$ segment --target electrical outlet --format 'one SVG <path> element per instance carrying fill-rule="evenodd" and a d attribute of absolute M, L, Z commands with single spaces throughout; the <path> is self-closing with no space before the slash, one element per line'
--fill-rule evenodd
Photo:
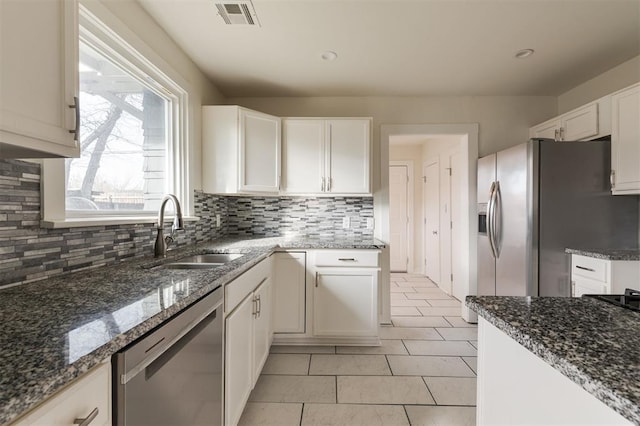
<path fill-rule="evenodd" d="M 374 229 L 374 218 L 367 218 L 366 221 L 366 228 L 369 229 Z"/>
<path fill-rule="evenodd" d="M 216 228 L 220 228 L 221 226 L 221 219 L 220 214 L 216 214 L 215 217 Z"/>
<path fill-rule="evenodd" d="M 342 225 L 343 229 L 349 229 L 350 227 L 350 218 L 348 217 L 343 217 Z"/>

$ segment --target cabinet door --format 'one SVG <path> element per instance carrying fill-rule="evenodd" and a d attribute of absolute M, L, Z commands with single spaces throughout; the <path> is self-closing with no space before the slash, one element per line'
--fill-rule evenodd
<path fill-rule="evenodd" d="M 287 193 L 321 193 L 325 190 L 324 175 L 324 145 L 325 135 L 324 120 L 285 119 L 283 123 L 283 190 Z"/>
<path fill-rule="evenodd" d="M 540 124 L 531 128 L 530 131 L 530 138 L 549 138 L 555 140 L 560 138 L 558 132 L 561 126 L 560 118 L 558 118 Z"/>
<path fill-rule="evenodd" d="M 610 294 L 609 287 L 603 282 L 578 276 L 572 276 L 573 297 L 579 297 L 585 294 Z"/>
<path fill-rule="evenodd" d="M 612 171 L 614 175 L 612 190 L 614 194 L 640 194 L 640 85 L 636 85 L 612 96 Z"/>
<path fill-rule="evenodd" d="M 255 306 L 253 294 L 249 294 L 225 320 L 225 424 L 234 425 L 238 423 L 253 386 L 253 326 Z"/>
<path fill-rule="evenodd" d="M 561 140 L 566 141 L 575 141 L 587 139 L 598 134 L 598 103 L 593 103 L 565 114 L 562 117 Z"/>
<path fill-rule="evenodd" d="M 274 273 L 273 326 L 275 333 L 305 333 L 305 299 L 306 295 L 305 290 L 305 253 L 275 253 Z"/>
<path fill-rule="evenodd" d="M 77 75 L 78 37 L 77 4 L 75 0 L 37 0 L 33 1 L 0 1 L 0 50 L 2 57 L 0 64 L 0 158 L 25 158 L 58 156 L 79 157 L 79 149 L 70 130 L 76 127 L 74 110 L 67 107 L 74 104 L 74 98 L 77 94 Z"/>
<path fill-rule="evenodd" d="M 244 109 L 240 109 L 240 170 L 239 183 L 241 191 L 272 192 L 278 192 L 279 188 L 280 174 L 280 118 Z"/>
<path fill-rule="evenodd" d="M 271 338 L 271 293 L 272 289 L 271 278 L 267 277 L 254 293 L 254 298 L 256 301 L 256 312 L 254 316 L 254 331 L 253 335 L 254 339 L 253 374 L 253 385 L 255 385 L 269 353 Z"/>
<path fill-rule="evenodd" d="M 370 193 L 370 120 L 362 119 L 350 119 L 348 120 L 328 120 L 326 127 L 328 135 L 328 147 L 327 151 L 328 165 L 327 175 L 329 180 L 327 184 L 327 191 L 334 193 L 347 193 L 366 194 Z"/>
<path fill-rule="evenodd" d="M 342 268 L 331 269 L 317 268 L 313 294 L 313 334 L 317 336 L 332 336 L 336 337 L 351 336 L 378 336 L 377 309 L 377 270 L 356 269 Z"/>

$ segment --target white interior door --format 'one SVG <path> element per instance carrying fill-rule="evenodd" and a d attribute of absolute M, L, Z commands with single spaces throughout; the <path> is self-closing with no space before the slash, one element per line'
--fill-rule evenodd
<path fill-rule="evenodd" d="M 424 166 L 424 196 L 425 228 L 425 275 L 431 279 L 434 283 L 438 284 L 440 280 L 440 222 L 439 211 L 440 207 L 439 180 L 439 162 L 434 162 Z"/>
<path fill-rule="evenodd" d="M 389 168 L 389 205 L 390 227 L 390 270 L 393 272 L 407 272 L 408 260 L 408 184 L 409 177 L 407 166 L 394 165 Z"/>

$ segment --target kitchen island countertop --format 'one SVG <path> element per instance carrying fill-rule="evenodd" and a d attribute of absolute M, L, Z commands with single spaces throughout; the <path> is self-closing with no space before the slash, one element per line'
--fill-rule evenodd
<path fill-rule="evenodd" d="M 640 313 L 619 307 L 591 298 L 467 296 L 466 304 L 483 318 L 568 378 L 634 424 L 640 424 L 640 339 Z"/>
<path fill-rule="evenodd" d="M 7 424 L 52 395 L 73 380 L 109 358 L 116 352 L 220 286 L 231 281 L 278 249 L 381 249 L 385 244 L 372 238 L 353 239 L 289 237 L 262 238 L 238 237 L 223 239 L 177 249 L 165 259 L 140 258 L 117 265 L 66 274 L 40 281 L 0 290 L 0 410 L 0 424 Z M 162 264 L 190 254 L 206 252 L 227 252 L 244 253 L 242 257 L 217 268 L 208 270 L 178 270 L 161 268 Z"/>

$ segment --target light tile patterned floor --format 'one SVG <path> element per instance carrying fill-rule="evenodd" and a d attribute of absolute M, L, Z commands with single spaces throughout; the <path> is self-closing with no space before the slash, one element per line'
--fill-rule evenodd
<path fill-rule="evenodd" d="M 311 347 L 274 346 L 240 420 L 242 426 L 256 425 L 301 426 L 324 425 L 383 425 L 387 426 L 404 425 L 475 425 L 477 333 L 476 325 L 467 323 L 460 317 L 461 305 L 459 301 L 447 295 L 425 276 L 393 273 L 391 277 L 391 301 L 392 325 L 381 327 L 382 346 L 378 347 L 351 347 L 347 346 Z"/>

